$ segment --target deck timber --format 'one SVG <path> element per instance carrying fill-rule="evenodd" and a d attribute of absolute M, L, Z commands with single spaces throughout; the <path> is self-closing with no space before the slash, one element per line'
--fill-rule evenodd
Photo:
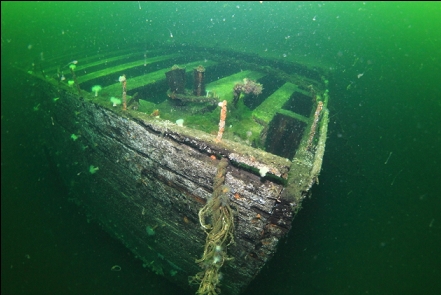
<path fill-rule="evenodd" d="M 275 253 L 279 240 L 290 230 L 292 220 L 319 174 L 325 146 L 328 117 L 326 106 L 328 102 L 327 92 L 322 91 L 324 106 L 312 149 L 307 144 L 313 123 L 315 107 L 306 115 L 281 108 L 296 91 L 308 97 L 307 87 L 290 77 L 251 113 L 258 123 L 253 131 L 265 132 L 275 117 L 293 118 L 304 125 L 294 155 L 290 158 L 267 152 L 228 138 L 216 143 L 214 135 L 198 130 L 180 126 L 135 110 L 123 111 L 110 105 L 107 100 L 96 99 L 92 93 L 63 85 L 46 73 L 28 72 L 39 88 L 42 97 L 51 98 L 41 101 L 41 117 L 48 122 L 46 144 L 48 155 L 56 165 L 62 179 L 69 187 L 70 199 L 87 209 L 88 214 L 141 259 L 144 265 L 186 289 L 191 288 L 187 279 L 202 270 L 194 261 L 201 256 L 206 237 L 198 218 L 198 212 L 213 192 L 213 181 L 220 158 L 227 158 L 229 162 L 224 184 L 229 187 L 229 199 L 235 214 L 234 244 L 229 246 L 228 255 L 234 259 L 223 265 L 222 294 L 240 294 Z M 215 89 L 231 103 L 232 93 L 228 90 L 232 82 L 248 77 L 256 80 L 274 74 L 251 66 L 248 70 L 233 73 L 207 84 L 207 89 Z M 82 76 L 78 73 L 80 84 L 111 74 L 118 75 L 124 70 L 144 65 L 142 60 L 131 60 L 126 63 L 88 73 Z M 130 86 L 138 88 L 165 79 L 165 70 L 161 69 L 127 79 Z M 120 84 L 112 80 L 102 89 L 109 96 L 120 92 Z M 151 62 L 162 62 L 182 55 L 170 53 L 151 58 Z M 206 61 L 206 67 L 214 66 L 221 62 L 215 58 Z M 263 178 L 258 171 L 263 167 L 268 168 L 268 174 Z M 315 77 L 310 79 L 316 89 L 321 82 Z M 91 58 L 90 68 L 101 64 L 95 59 Z M 201 62 L 196 60 L 185 63 L 192 67 Z M 113 56 L 114 61 L 119 62 L 124 59 Z M 154 102 L 148 102 L 148 106 L 154 107 Z"/>

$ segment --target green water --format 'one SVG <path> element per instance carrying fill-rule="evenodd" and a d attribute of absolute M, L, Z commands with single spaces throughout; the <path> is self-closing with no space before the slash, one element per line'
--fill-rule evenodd
<path fill-rule="evenodd" d="M 11 64 L 37 61 L 62 53 L 73 61 L 82 50 L 126 49 L 135 44 L 155 45 L 192 44 L 200 46 L 225 48 L 330 68 L 330 124 L 329 137 L 319 185 L 313 188 L 313 197 L 305 201 L 288 237 L 281 242 L 277 253 L 244 294 L 441 294 L 441 181 L 441 123 L 441 3 L 354 3 L 202 2 L 167 3 L 133 2 L 115 2 L 1 3 L 1 185 L 1 248 L 2 294 L 187 294 L 162 278 L 150 272 L 119 241 L 112 239 L 68 200 L 66 187 L 52 170 L 39 139 L 40 120 L 33 108 L 39 99 L 31 85 L 8 74 Z M 121 272 L 110 271 L 113 265 L 121 265 Z"/>

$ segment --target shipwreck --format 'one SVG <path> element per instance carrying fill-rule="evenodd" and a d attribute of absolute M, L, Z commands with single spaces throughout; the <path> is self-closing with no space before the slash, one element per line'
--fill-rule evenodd
<path fill-rule="evenodd" d="M 328 122 L 328 83 L 326 70 L 293 62 L 224 50 L 185 46 L 181 48 L 135 48 L 102 52 L 81 52 L 70 62 L 72 56 L 58 56 L 30 67 L 18 66 L 16 70 L 33 82 L 42 99 L 39 103 L 41 119 L 46 121 L 45 145 L 48 158 L 53 162 L 69 190 L 69 198 L 81 206 L 108 232 L 139 257 L 144 266 L 184 288 L 203 294 L 240 294 L 276 251 L 278 242 L 290 230 L 293 219 L 318 178 L 325 150 Z"/>

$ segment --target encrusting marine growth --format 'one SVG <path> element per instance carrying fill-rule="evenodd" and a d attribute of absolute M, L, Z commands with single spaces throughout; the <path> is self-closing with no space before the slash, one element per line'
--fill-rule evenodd
<path fill-rule="evenodd" d="M 243 83 L 236 83 L 233 89 L 233 105 L 236 106 L 239 100 L 241 93 L 247 94 L 251 94 L 251 93 L 257 96 L 258 95 L 262 93 L 263 88 L 262 84 L 247 78 L 245 78 L 244 80 L 243 78 Z"/>
<path fill-rule="evenodd" d="M 229 200 L 228 195 L 229 189 L 223 184 L 225 179 L 226 171 L 228 164 L 228 160 L 224 158 L 219 163 L 216 175 L 214 179 L 213 188 L 213 193 L 211 197 L 199 212 L 199 220 L 202 227 L 207 235 L 202 257 L 196 261 L 204 270 L 190 278 L 190 283 L 199 283 L 199 288 L 196 294 L 201 295 L 216 295 L 220 293 L 219 286 L 221 275 L 219 271 L 225 261 L 231 259 L 227 255 L 226 251 L 228 246 L 234 242 L 234 219 L 233 212 L 229 204 Z"/>
<path fill-rule="evenodd" d="M 220 142 L 225 129 L 225 122 L 227 114 L 227 102 L 225 99 L 223 102 L 219 103 L 219 105 L 221 108 L 220 118 L 219 125 L 219 129 L 218 134 L 215 140 L 216 142 Z"/>

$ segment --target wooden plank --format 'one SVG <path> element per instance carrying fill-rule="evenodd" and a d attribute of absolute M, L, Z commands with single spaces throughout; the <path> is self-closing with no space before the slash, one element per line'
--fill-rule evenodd
<path fill-rule="evenodd" d="M 77 73 L 93 66 L 112 61 L 114 61 L 131 56 L 131 55 L 142 54 L 142 52 L 133 53 L 133 51 L 129 54 L 121 55 L 122 53 L 126 53 L 130 50 L 125 49 L 112 52 L 99 53 L 94 55 L 84 57 L 78 60 L 77 66 L 75 70 Z M 55 59 L 47 60 L 48 63 L 52 64 L 52 66 L 44 69 L 45 73 L 52 74 L 57 73 L 57 70 L 63 71 L 66 73 L 70 71 L 68 67 L 68 62 L 73 61 L 69 59 L 73 55 L 70 53 L 59 57 Z M 77 52 L 76 55 L 80 55 Z M 88 62 L 90 61 L 96 61 L 94 62 Z"/>
<path fill-rule="evenodd" d="M 119 65 L 98 71 L 87 74 L 83 76 L 78 77 L 78 82 L 81 83 L 94 79 L 112 74 L 121 75 L 124 70 L 132 68 L 146 64 L 149 64 L 174 58 L 181 56 L 178 54 L 169 54 L 171 55 L 158 56 L 146 59 L 148 60 L 143 59 Z"/>
<path fill-rule="evenodd" d="M 278 110 L 277 113 L 278 113 L 289 117 L 303 122 L 308 123 L 310 122 L 310 119 L 294 112 L 288 110 L 282 109 Z"/>
<path fill-rule="evenodd" d="M 103 56 L 99 56 L 100 59 L 93 62 L 88 63 L 84 63 L 80 65 L 77 66 L 76 71 L 79 71 L 87 69 L 91 67 L 97 66 L 116 61 L 121 60 L 132 57 L 133 56 L 140 56 L 144 53 L 142 52 L 132 52 L 127 54 L 115 56 L 107 58 Z"/>
<path fill-rule="evenodd" d="M 291 96 L 297 89 L 297 85 L 293 84 L 294 83 L 287 82 L 270 96 L 256 108 L 253 112 L 253 117 L 259 121 L 267 124 L 271 121 L 278 111 L 282 109 L 283 105 L 288 101 Z"/>

